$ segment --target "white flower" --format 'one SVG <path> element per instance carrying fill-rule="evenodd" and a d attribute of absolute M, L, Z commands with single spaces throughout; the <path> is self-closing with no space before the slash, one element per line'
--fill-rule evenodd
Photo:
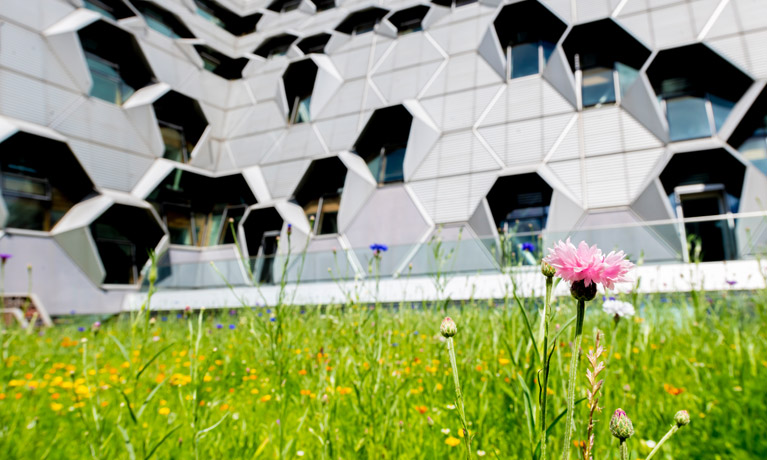
<path fill-rule="evenodd" d="M 448 428 L 444 428 L 440 431 L 444 434 L 447 435 L 450 433 L 450 429 Z"/>
<path fill-rule="evenodd" d="M 652 440 L 648 440 L 644 441 L 645 445 L 649 448 L 652 449 L 656 447 L 656 442 Z"/>
<path fill-rule="evenodd" d="M 482 457 L 486 455 L 486 452 L 482 450 L 478 450 L 477 452 L 477 456 Z"/>
<path fill-rule="evenodd" d="M 449 410 L 453 410 L 457 407 L 456 406 L 451 404 L 447 404 L 446 407 Z"/>
<path fill-rule="evenodd" d="M 302 457 L 304 456 L 304 452 L 300 450 L 296 452 L 297 456 Z"/>
<path fill-rule="evenodd" d="M 603 304 L 603 311 L 608 314 L 612 316 L 617 316 L 620 318 L 633 316 L 635 314 L 635 310 L 632 304 L 627 302 L 613 299 L 608 299 Z"/>

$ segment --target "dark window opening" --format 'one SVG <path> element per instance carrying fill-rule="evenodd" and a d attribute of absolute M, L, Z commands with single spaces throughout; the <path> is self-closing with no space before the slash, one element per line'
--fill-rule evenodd
<path fill-rule="evenodd" d="M 318 12 L 328 10 L 335 7 L 335 0 L 311 0 L 314 5 L 315 5 L 317 13 Z"/>
<path fill-rule="evenodd" d="M 350 14 L 336 27 L 336 31 L 350 35 L 357 35 L 373 31 L 375 27 L 388 12 L 385 8 L 372 7 L 354 12 Z"/>
<path fill-rule="evenodd" d="M 324 53 L 324 49 L 329 40 L 332 35 L 325 33 L 318 34 L 306 37 L 297 42 L 297 47 L 306 55 L 314 53 L 321 54 L 319 53 Z"/>
<path fill-rule="evenodd" d="M 563 48 L 573 71 L 581 70 L 581 94 L 583 107 L 587 107 L 619 102 L 626 89 L 630 87 L 639 75 L 639 70 L 650 55 L 650 51 L 611 19 L 606 19 L 575 26 L 563 43 Z"/>
<path fill-rule="evenodd" d="M 154 250 L 164 233 L 149 209 L 117 204 L 111 207 L 90 225 L 90 230 L 106 273 L 104 284 L 133 284 L 138 281 L 141 268 L 147 263 L 149 250 Z"/>
<path fill-rule="evenodd" d="M 290 64 L 283 76 L 283 81 L 288 104 L 288 123 L 293 124 L 307 122 L 311 120 L 310 113 L 310 107 L 312 94 L 317 72 L 317 65 L 310 59 L 307 59 Z"/>
<path fill-rule="evenodd" d="M 507 75 L 513 79 L 541 73 L 554 50 L 557 42 L 566 29 L 566 25 L 550 11 L 536 0 L 528 0 L 505 6 L 500 12 L 494 23 L 495 28 L 501 47 L 505 51 L 507 62 Z"/>
<path fill-rule="evenodd" d="M 154 82 L 155 78 L 150 68 L 133 36 L 119 28 L 102 21 L 98 21 L 78 31 L 78 35 L 84 52 L 93 83 L 90 95 L 106 101 L 121 105 L 137 90 Z"/>
<path fill-rule="evenodd" d="M 744 157 L 765 174 L 767 174 L 767 91 L 763 90 L 746 113 L 735 130 L 728 140 L 729 144 L 737 149 Z"/>
<path fill-rule="evenodd" d="M 163 157 L 171 160 L 185 163 L 190 160 L 190 155 L 200 138 L 208 123 L 197 101 L 174 91 L 170 91 L 156 101 L 153 105 L 165 148 Z"/>
<path fill-rule="evenodd" d="M 232 58 L 209 47 L 204 45 L 195 45 L 196 50 L 202 59 L 205 69 L 219 76 L 228 80 L 232 80 L 242 78 L 242 71 L 249 61 L 249 58 Z"/>
<path fill-rule="evenodd" d="M 261 283 L 270 284 L 274 282 L 274 259 L 277 253 L 279 237 L 284 221 L 275 208 L 263 208 L 265 209 L 252 210 L 242 225 L 254 277 Z"/>
<path fill-rule="evenodd" d="M 273 0 L 266 9 L 279 13 L 283 13 L 291 11 L 298 9 L 301 3 L 301 0 Z"/>
<path fill-rule="evenodd" d="M 376 110 L 371 117 L 354 145 L 354 151 L 365 160 L 374 178 L 379 185 L 404 181 L 403 165 L 413 117 L 402 104 L 390 107 Z"/>
<path fill-rule="evenodd" d="M 313 231 L 316 235 L 333 234 L 338 233 L 337 218 L 342 193 L 347 171 L 345 165 L 336 157 L 313 161 L 296 190 L 292 200 L 302 207 L 313 226 Z"/>
<path fill-rule="evenodd" d="M 0 187 L 8 212 L 6 227 L 33 230 L 50 231 L 71 207 L 94 193 L 92 182 L 82 168 L 67 145 L 61 142 L 25 133 L 17 133 L 0 144 Z"/>
<path fill-rule="evenodd" d="M 422 25 L 422 20 L 429 11 L 429 7 L 425 5 L 418 5 L 413 7 L 398 11 L 391 15 L 388 19 L 398 30 L 398 35 L 403 35 L 423 30 Z"/>
<path fill-rule="evenodd" d="M 263 14 L 257 13 L 242 17 L 212 0 L 194 0 L 197 10 L 197 14 L 212 23 L 236 36 L 242 36 L 256 31 L 258 23 Z"/>
<path fill-rule="evenodd" d="M 254 50 L 254 54 L 267 58 L 285 55 L 289 49 L 291 44 L 297 40 L 296 35 L 286 34 L 281 34 L 267 38 L 259 47 Z"/>
<path fill-rule="evenodd" d="M 446 7 L 459 7 L 474 3 L 475 3 L 479 0 L 431 0 L 434 4 Z"/>
<path fill-rule="evenodd" d="M 84 0 L 84 8 L 97 12 L 103 16 L 115 20 L 123 19 L 125 18 L 134 16 L 133 11 L 121 0 Z"/>
<path fill-rule="evenodd" d="M 236 226 L 248 205 L 256 204 L 256 199 L 242 175 L 238 174 L 214 178 L 177 169 L 167 176 L 150 195 L 147 199 L 159 212 L 167 226 L 171 244 L 203 247 L 224 244 L 234 241 L 228 219 L 232 218 Z"/>
<path fill-rule="evenodd" d="M 164 35 L 174 39 L 183 38 L 194 38 L 193 33 L 180 21 L 176 15 L 150 2 L 141 0 L 133 0 L 133 4 L 137 8 L 144 18 L 148 26 L 154 30 Z"/>
<path fill-rule="evenodd" d="M 660 102 L 667 119 L 671 141 L 679 141 L 710 136 L 717 132 L 726 119 L 734 105 L 752 84 L 752 79 L 703 44 L 694 44 L 659 52 L 647 70 L 647 75 Z"/>

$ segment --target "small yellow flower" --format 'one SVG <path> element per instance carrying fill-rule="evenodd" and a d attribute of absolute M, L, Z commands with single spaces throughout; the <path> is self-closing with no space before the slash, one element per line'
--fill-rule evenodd
<path fill-rule="evenodd" d="M 616 360 L 620 360 L 621 358 L 621 357 L 620 353 L 616 353 L 615 352 L 614 357 Z"/>
<path fill-rule="evenodd" d="M 510 359 L 504 358 L 499 358 L 498 360 L 500 365 L 506 365 L 510 363 L 511 361 Z"/>
<path fill-rule="evenodd" d="M 168 415 L 170 412 L 170 408 L 166 407 L 161 407 L 158 412 L 161 415 Z"/>
<path fill-rule="evenodd" d="M 451 447 L 454 447 L 460 444 L 460 439 L 451 436 L 447 438 L 446 437 L 445 444 L 446 444 Z"/>
<path fill-rule="evenodd" d="M 50 408 L 55 412 L 56 412 L 60 411 L 63 407 L 63 405 L 59 403 L 57 403 L 53 402 L 55 403 L 51 403 Z"/>
<path fill-rule="evenodd" d="M 273 398 L 272 397 L 271 395 L 265 395 L 260 398 L 260 401 L 264 403 L 269 401 Z"/>

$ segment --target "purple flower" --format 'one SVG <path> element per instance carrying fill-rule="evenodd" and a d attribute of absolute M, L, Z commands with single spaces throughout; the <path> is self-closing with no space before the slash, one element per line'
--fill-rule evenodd
<path fill-rule="evenodd" d="M 526 242 L 524 243 L 523 243 L 521 247 L 522 251 L 527 251 L 531 253 L 532 253 L 535 251 L 535 247 L 532 243 Z"/>
<path fill-rule="evenodd" d="M 183 318 L 183 314 L 181 313 L 177 313 L 176 318 L 179 319 Z"/>
<path fill-rule="evenodd" d="M 276 318 L 275 317 L 271 317 L 270 320 L 271 322 L 275 322 L 276 320 Z"/>
<path fill-rule="evenodd" d="M 76 313 L 76 312 L 74 309 L 70 311 L 70 315 L 75 315 Z"/>
<path fill-rule="evenodd" d="M 99 321 L 97 321 L 93 323 L 93 328 L 96 329 L 100 328 L 101 324 Z"/>
<path fill-rule="evenodd" d="M 388 248 L 387 246 L 382 244 L 375 243 L 370 245 L 370 249 L 375 252 L 385 252 L 389 249 Z"/>
<path fill-rule="evenodd" d="M 223 327 L 223 325 L 219 323 L 219 324 L 216 325 L 217 330 L 218 329 L 222 329 Z"/>
<path fill-rule="evenodd" d="M 7 261 L 7 260 L 11 258 L 12 256 L 11 254 L 5 253 L 0 253 L 0 260 L 4 265 Z"/>
<path fill-rule="evenodd" d="M 231 316 L 235 316 L 237 314 L 236 310 L 232 309 L 233 310 L 229 310 L 229 315 Z"/>
<path fill-rule="evenodd" d="M 78 327 L 78 331 L 80 332 L 84 332 L 85 330 L 85 328 L 81 326 L 82 327 Z"/>
<path fill-rule="evenodd" d="M 229 327 L 230 330 L 234 330 L 235 329 L 235 325 L 234 324 L 230 324 Z"/>
<path fill-rule="evenodd" d="M 737 284 L 737 281 L 736 280 L 726 280 L 726 283 L 731 286 L 735 286 L 733 285 Z"/>

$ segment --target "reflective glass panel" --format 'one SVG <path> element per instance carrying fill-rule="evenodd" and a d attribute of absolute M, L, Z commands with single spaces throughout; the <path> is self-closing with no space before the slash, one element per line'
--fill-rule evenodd
<path fill-rule="evenodd" d="M 677 141 L 711 136 L 711 131 L 706 106 L 706 99 L 698 97 L 686 96 L 666 100 L 666 112 L 669 125 L 670 137 L 671 141 Z"/>
<path fill-rule="evenodd" d="M 310 121 L 310 110 L 311 96 L 309 96 L 299 101 L 296 114 L 295 123 L 299 123 L 306 122 Z"/>
<path fill-rule="evenodd" d="M 46 231 L 50 229 L 50 222 L 48 218 L 47 203 L 36 199 L 14 196 L 5 195 L 4 198 L 8 211 L 7 227 L 34 230 L 42 230 Z"/>
<path fill-rule="evenodd" d="M 582 98 L 583 106 L 587 107 L 605 104 L 615 102 L 616 98 L 615 93 L 614 74 L 612 69 L 601 67 L 584 70 L 582 73 Z"/>
<path fill-rule="evenodd" d="M 760 129 L 755 132 L 753 136 L 749 138 L 740 146 L 739 150 L 741 154 L 765 174 L 767 174 L 767 133 L 764 129 Z"/>
<path fill-rule="evenodd" d="M 318 234 L 322 235 L 325 234 L 333 234 L 338 233 L 337 218 L 340 202 L 340 196 L 332 196 L 330 197 L 324 197 L 322 201 L 322 209 L 320 215 L 320 220 L 318 226 Z"/>
<path fill-rule="evenodd" d="M 191 212 L 188 208 L 168 206 L 164 208 L 166 220 L 166 224 L 168 229 L 171 244 L 189 245 L 193 244 L 192 236 L 193 232 L 191 218 Z"/>
<path fill-rule="evenodd" d="M 179 128 L 160 122 L 160 129 L 165 148 L 163 157 L 174 161 L 183 162 L 187 161 L 186 143 L 182 128 Z"/>
<path fill-rule="evenodd" d="M 511 78 L 518 78 L 539 73 L 539 46 L 537 42 L 535 43 L 526 43 L 514 45 L 511 50 Z"/>
<path fill-rule="evenodd" d="M 385 168 L 384 172 L 383 183 L 398 182 L 404 180 L 403 165 L 406 149 L 407 148 L 403 147 L 386 153 L 385 158 Z"/>
<path fill-rule="evenodd" d="M 638 70 L 626 65 L 619 62 L 615 62 L 615 66 L 618 74 L 620 93 L 622 97 L 625 93 L 625 92 L 635 81 L 639 74 Z"/>
<path fill-rule="evenodd" d="M 718 97 L 711 95 L 708 96 L 711 102 L 714 119 L 715 126 L 717 131 L 719 130 L 725 121 L 734 105 L 734 103 Z"/>
<path fill-rule="evenodd" d="M 376 182 L 379 182 L 381 179 L 381 171 L 380 171 L 382 159 L 381 155 L 378 155 L 367 164 Z"/>

